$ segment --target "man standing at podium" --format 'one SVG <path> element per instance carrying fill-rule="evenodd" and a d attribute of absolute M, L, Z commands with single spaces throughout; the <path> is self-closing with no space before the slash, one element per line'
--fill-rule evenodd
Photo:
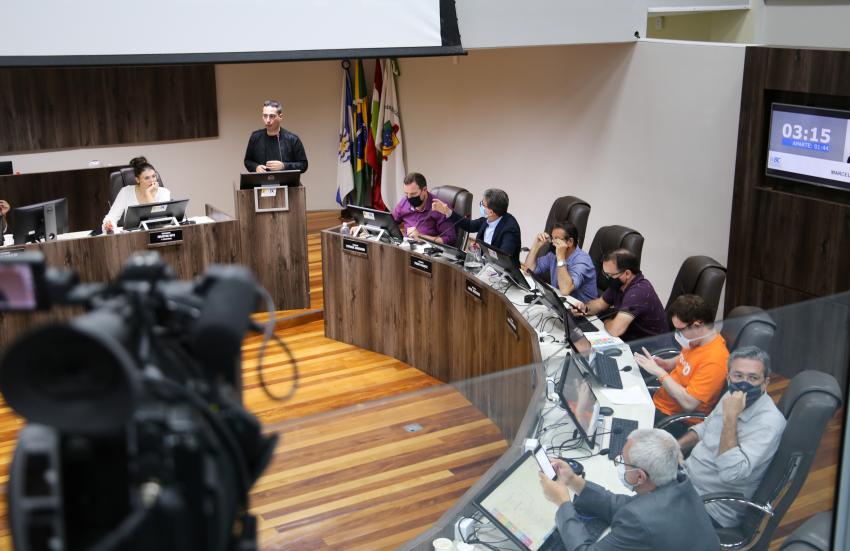
<path fill-rule="evenodd" d="M 308 162 L 302 142 L 298 136 L 281 127 L 282 115 L 282 107 L 279 101 L 273 100 L 266 100 L 263 105 L 262 117 L 265 128 L 256 131 L 251 134 L 244 158 L 244 165 L 249 172 L 261 172 L 287 170 L 298 170 L 305 173 L 308 167 Z"/>

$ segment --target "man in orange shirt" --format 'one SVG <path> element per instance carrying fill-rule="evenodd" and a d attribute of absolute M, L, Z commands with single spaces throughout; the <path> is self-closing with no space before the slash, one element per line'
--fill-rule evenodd
<path fill-rule="evenodd" d="M 681 295 L 671 305 L 671 320 L 675 330 L 675 339 L 683 349 L 677 357 L 667 360 L 652 356 L 644 347 L 643 354 L 635 353 L 636 363 L 649 374 L 655 376 L 661 385 L 653 398 L 656 409 L 656 422 L 665 417 L 676 413 L 697 411 L 708 414 L 712 411 L 726 385 L 728 352 L 725 341 L 715 330 L 712 311 L 701 297 L 694 295 Z M 670 428 L 676 438 L 686 431 L 687 426 L 680 423 Z"/>

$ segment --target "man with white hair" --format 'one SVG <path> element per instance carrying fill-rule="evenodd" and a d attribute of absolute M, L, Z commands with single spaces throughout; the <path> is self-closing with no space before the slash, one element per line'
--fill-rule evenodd
<path fill-rule="evenodd" d="M 556 480 L 550 480 L 541 473 L 541 482 L 546 498 L 559 506 L 556 517 L 556 525 L 566 551 L 717 551 L 721 546 L 702 501 L 689 481 L 677 479 L 680 450 L 678 443 L 668 432 L 657 429 L 641 429 L 631 433 L 623 449 L 623 455 L 615 459 L 621 484 L 637 495 L 631 496 L 613 493 L 576 475 L 564 461 L 552 460 L 558 476 Z M 599 518 L 610 526 L 610 532 L 598 541 L 588 533 L 583 520 L 578 516 Z M 574 502 L 570 496 L 570 489 L 575 495 Z"/>

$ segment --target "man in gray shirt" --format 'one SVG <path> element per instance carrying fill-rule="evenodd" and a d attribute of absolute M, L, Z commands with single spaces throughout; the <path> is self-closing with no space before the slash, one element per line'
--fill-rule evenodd
<path fill-rule="evenodd" d="M 686 471 L 697 492 L 701 495 L 718 492 L 743 494 L 747 498 L 751 497 L 760 483 L 779 444 L 786 422 L 784 417 L 766 391 L 769 381 L 770 363 L 768 354 L 757 347 L 744 347 L 733 352 L 728 359 L 727 391 L 703 423 L 691 427 L 679 440 L 682 451 L 693 449 L 685 464 Z M 725 527 L 738 526 L 740 509 L 724 503 L 710 503 L 705 506 L 716 524 Z"/>

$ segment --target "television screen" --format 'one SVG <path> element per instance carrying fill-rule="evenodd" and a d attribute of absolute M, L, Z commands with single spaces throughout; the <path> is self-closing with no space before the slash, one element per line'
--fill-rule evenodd
<path fill-rule="evenodd" d="M 819 185 L 850 190 L 850 111 L 839 110 L 774 103 L 772 109 L 766 175 Z"/>

